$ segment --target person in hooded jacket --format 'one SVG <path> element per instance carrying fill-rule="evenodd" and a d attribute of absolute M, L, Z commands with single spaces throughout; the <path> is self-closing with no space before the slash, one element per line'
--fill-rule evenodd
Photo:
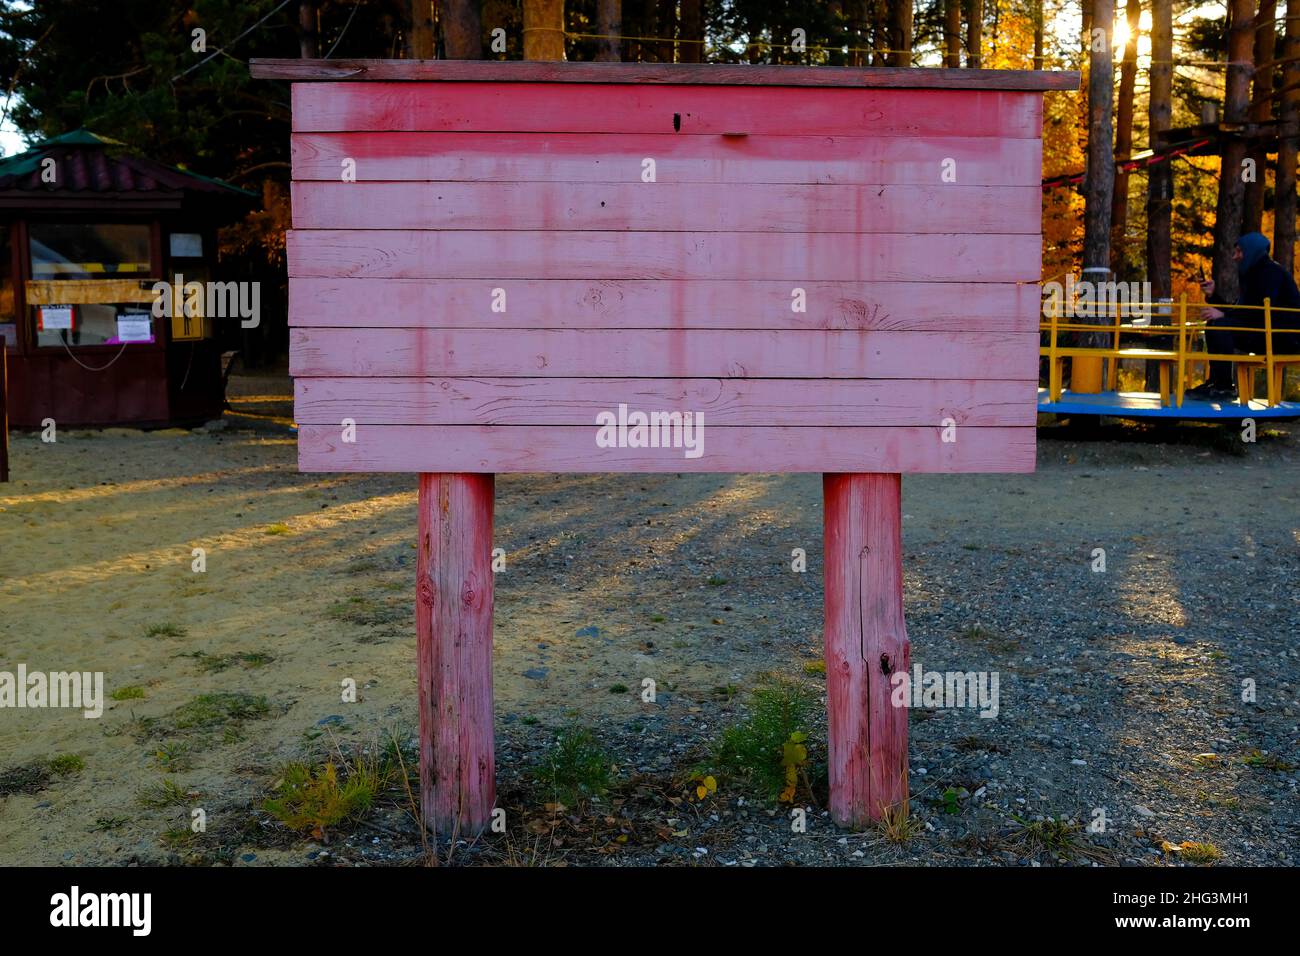
<path fill-rule="evenodd" d="M 1290 275 L 1276 262 L 1269 257 L 1270 242 L 1261 232 L 1243 234 L 1235 247 L 1234 257 L 1238 270 L 1240 294 L 1236 303 L 1226 303 L 1216 293 L 1213 279 L 1201 283 L 1208 304 L 1202 314 L 1207 319 L 1206 341 L 1208 352 L 1221 354 L 1265 352 L 1263 308 L 1234 308 L 1234 306 L 1262 306 L 1267 298 L 1272 304 L 1273 350 L 1275 354 L 1300 354 L 1300 312 L 1275 311 L 1279 309 L 1300 309 L 1300 292 Z M 1208 381 L 1186 392 L 1190 397 L 1213 400 L 1236 399 L 1236 390 L 1231 361 L 1211 361 Z M 1261 331 L 1228 331 L 1223 326 L 1256 329 Z"/>

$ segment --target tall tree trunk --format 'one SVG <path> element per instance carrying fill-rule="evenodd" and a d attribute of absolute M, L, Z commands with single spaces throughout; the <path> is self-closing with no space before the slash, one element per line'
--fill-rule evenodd
<path fill-rule="evenodd" d="M 869 59 L 867 51 L 871 46 L 870 31 L 872 0 L 847 0 L 846 13 L 850 45 L 854 48 L 849 59 L 851 66 L 860 67 L 868 65 Z"/>
<path fill-rule="evenodd" d="M 410 32 L 408 44 L 410 58 L 424 60 L 435 58 L 435 36 L 432 0 L 411 0 Z"/>
<path fill-rule="evenodd" d="M 977 69 L 981 68 L 982 29 L 983 23 L 983 0 L 967 0 L 967 39 L 966 43 L 968 68 Z"/>
<path fill-rule="evenodd" d="M 1297 215 L 1297 163 L 1300 146 L 1300 0 L 1288 0 L 1284 52 L 1285 63 L 1282 76 L 1283 94 L 1280 107 L 1280 123 L 1273 256 L 1289 274 L 1294 274 Z"/>
<path fill-rule="evenodd" d="M 1243 162 L 1246 156 L 1246 142 L 1231 130 L 1243 126 L 1248 118 L 1250 80 L 1253 70 L 1252 61 L 1255 7 L 1254 0 L 1230 0 L 1229 13 L 1228 61 L 1223 125 L 1229 128 L 1221 140 L 1221 164 L 1214 234 L 1213 273 L 1217 292 L 1228 302 L 1235 301 L 1239 292 L 1238 276 L 1233 257 L 1235 245 L 1242 232 L 1244 195 Z"/>
<path fill-rule="evenodd" d="M 616 62 L 621 60 L 621 43 L 619 36 L 622 31 L 622 0 L 599 0 L 597 15 L 597 31 L 601 36 L 596 57 L 597 61 Z"/>
<path fill-rule="evenodd" d="M 1089 124 L 1085 197 L 1085 230 L 1083 254 L 1084 279 L 1090 281 L 1104 281 L 1109 267 L 1109 246 L 1111 219 L 1111 207 L 1115 174 L 1112 140 L 1112 114 L 1114 93 L 1112 40 L 1114 13 L 1114 0 L 1092 0 L 1092 16 L 1095 30 L 1102 30 L 1104 34 L 1097 42 L 1090 42 L 1088 93 Z"/>
<path fill-rule="evenodd" d="M 1033 0 L 1034 38 L 1033 69 L 1041 71 L 1044 67 L 1044 29 L 1043 0 Z"/>
<path fill-rule="evenodd" d="M 565 60 L 564 11 L 563 0 L 523 0 L 524 60 Z"/>
<path fill-rule="evenodd" d="M 481 0 L 444 0 L 441 10 L 441 20 L 443 32 L 445 56 L 449 59 L 482 59 L 482 35 L 480 10 Z"/>
<path fill-rule="evenodd" d="M 889 64 L 896 67 L 909 67 L 913 64 L 911 58 L 913 26 L 913 0 L 889 0 L 889 30 L 888 34 L 890 51 Z"/>
<path fill-rule="evenodd" d="M 1129 37 L 1122 60 L 1119 99 L 1116 107 L 1115 156 L 1117 161 L 1126 161 L 1131 157 L 1133 140 L 1134 99 L 1137 69 L 1137 50 L 1140 30 L 1141 0 L 1127 0 L 1126 15 Z M 1111 228 L 1111 268 L 1118 276 L 1123 270 L 1128 209 L 1129 173 L 1117 167 L 1112 197 Z"/>
<path fill-rule="evenodd" d="M 1158 299 L 1172 297 L 1171 262 L 1171 217 L 1173 182 L 1172 162 L 1166 159 L 1149 166 L 1147 208 L 1148 227 L 1147 242 L 1147 277 L 1152 287 L 1152 295 Z M 1162 134 L 1171 128 L 1173 35 L 1172 30 L 1172 0 L 1153 0 L 1152 11 L 1149 116 L 1149 141 L 1152 150 L 1161 151 L 1167 144 Z"/>
<path fill-rule="evenodd" d="M 319 57 L 319 38 L 317 8 L 316 0 L 300 0 L 299 11 L 300 58 L 314 59 Z"/>
<path fill-rule="evenodd" d="M 680 15 L 680 40 L 678 56 L 680 62 L 691 63 L 704 62 L 704 30 L 702 6 L 702 0 L 681 0 Z"/>
<path fill-rule="evenodd" d="M 663 63 L 673 63 L 675 58 L 674 53 L 676 26 L 676 0 L 659 0 L 657 5 L 656 28 L 657 32 L 652 35 L 662 38 L 657 45 L 657 61 Z"/>
<path fill-rule="evenodd" d="M 874 52 L 873 61 L 873 66 L 883 66 L 888 65 L 890 56 L 889 29 L 889 18 L 887 6 L 890 0 L 872 0 L 872 32 Z"/>
<path fill-rule="evenodd" d="M 945 6 L 944 37 L 946 50 L 945 57 L 945 66 L 951 68 L 957 68 L 961 67 L 962 29 L 962 17 L 961 0 L 944 0 Z"/>
<path fill-rule="evenodd" d="M 1276 70 L 1275 57 L 1276 35 L 1276 0 L 1260 0 L 1259 12 L 1256 18 L 1254 41 L 1254 61 L 1256 68 L 1253 80 L 1252 101 L 1249 114 L 1252 125 L 1267 123 L 1272 119 L 1273 108 L 1272 97 Z M 1261 230 L 1265 201 L 1266 176 L 1268 146 L 1263 139 L 1253 141 L 1248 151 L 1249 158 L 1253 160 L 1254 180 L 1246 182 L 1243 217 L 1243 232 L 1256 232 Z"/>

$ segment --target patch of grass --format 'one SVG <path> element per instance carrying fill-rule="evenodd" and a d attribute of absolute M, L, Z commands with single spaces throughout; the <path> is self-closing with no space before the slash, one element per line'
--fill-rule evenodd
<path fill-rule="evenodd" d="M 289 534 L 291 530 L 288 525 L 281 523 L 274 523 L 264 528 L 263 533 L 267 535 L 284 535 Z"/>
<path fill-rule="evenodd" d="M 263 801 L 263 809 L 283 825 L 296 832 L 309 833 L 316 839 L 328 842 L 330 829 L 360 819 L 370 808 L 387 783 L 389 774 L 378 757 L 359 755 L 349 761 L 340 754 L 340 764 L 330 758 L 316 768 L 302 762 L 293 762 L 283 767 L 272 789 L 276 795 Z"/>
<path fill-rule="evenodd" d="M 724 774 L 749 781 L 774 799 L 786 788 L 785 746 L 794 734 L 806 734 L 810 725 L 816 698 L 810 689 L 794 681 L 775 679 L 755 690 L 750 698 L 748 718 L 726 729 L 714 749 L 714 762 Z"/>
<path fill-rule="evenodd" d="M 629 688 L 624 684 L 620 683 L 616 683 L 609 688 L 609 692 L 612 694 L 620 694 L 627 693 Z"/>
<path fill-rule="evenodd" d="M 106 832 L 120 828 L 129 822 L 129 818 L 124 816 L 117 817 L 105 816 L 101 816 L 96 819 L 95 823 L 90 829 L 91 832 Z"/>
<path fill-rule="evenodd" d="M 1295 769 L 1295 765 L 1286 762 L 1274 754 L 1267 754 L 1256 748 L 1242 758 L 1242 762 L 1247 766 L 1279 772 L 1290 772 Z"/>
<path fill-rule="evenodd" d="M 187 632 L 185 627 L 171 622 L 163 622 L 151 625 L 146 628 L 145 637 L 162 637 L 177 638 L 185 636 Z"/>
<path fill-rule="evenodd" d="M 162 810 L 177 807 L 188 807 L 191 800 L 190 794 L 175 782 L 171 780 L 164 780 L 158 783 L 148 786 L 139 792 L 137 799 L 141 806 L 147 809 Z"/>
<path fill-rule="evenodd" d="M 1222 853 L 1214 844 L 1189 841 L 1185 841 L 1176 845 L 1166 842 L 1162 843 L 1162 849 L 1167 853 L 1175 853 L 1186 862 L 1196 865 L 1210 865 L 1222 859 Z"/>
<path fill-rule="evenodd" d="M 663 623 L 667 621 L 666 616 L 659 614 L 652 614 L 649 618 L 651 622 L 656 623 Z"/>
<path fill-rule="evenodd" d="M 803 666 L 803 672 L 811 676 L 826 674 L 826 664 L 824 660 L 807 661 Z"/>
<path fill-rule="evenodd" d="M 1006 843 L 1022 856 L 1036 856 L 1044 853 L 1069 861 L 1080 857 L 1101 862 L 1108 862 L 1108 854 L 1081 839 L 1082 827 L 1077 823 L 1069 821 L 1062 817 L 1049 817 L 1031 822 L 1013 813 L 1012 817 L 1019 826 L 1007 839 Z"/>
<path fill-rule="evenodd" d="M 533 768 L 532 775 L 537 782 L 555 802 L 573 808 L 588 800 L 602 795 L 609 789 L 611 760 L 591 730 L 576 725 L 564 728 L 558 733 L 551 747 Z"/>
<path fill-rule="evenodd" d="M 194 659 L 202 671 L 206 673 L 215 673 L 223 671 L 238 664 L 246 669 L 258 668 L 274 662 L 275 658 L 269 654 L 258 652 L 240 652 L 222 655 L 213 655 L 200 651 L 178 655 Z"/>
<path fill-rule="evenodd" d="M 706 584 L 711 587 L 719 587 L 728 584 L 728 580 L 716 574 L 712 574 L 706 581 Z"/>
<path fill-rule="evenodd" d="M 170 773 L 187 771 L 192 768 L 193 763 L 190 743 L 183 741 L 168 741 L 159 745 L 153 755 L 155 766 L 162 771 Z"/>
<path fill-rule="evenodd" d="M 366 625 L 389 624 L 409 617 L 408 610 L 405 606 L 398 606 L 383 604 L 365 596 L 355 595 L 345 600 L 333 603 L 326 611 L 327 616 L 335 620 L 354 625 Z"/>
<path fill-rule="evenodd" d="M 721 686 L 715 686 L 711 692 L 714 696 L 730 700 L 736 697 L 739 693 L 739 685 L 729 684 Z"/>
<path fill-rule="evenodd" d="M 909 802 L 905 801 L 903 803 L 883 809 L 881 819 L 878 825 L 882 836 L 889 842 L 899 845 L 904 845 L 910 842 L 924 827 L 919 820 L 910 816 Z"/>
<path fill-rule="evenodd" d="M 213 693 L 201 695 L 177 708 L 171 715 L 172 725 L 178 730 L 209 730 L 221 727 L 232 721 L 261 718 L 267 715 L 270 709 L 265 697 L 241 693 Z"/>
<path fill-rule="evenodd" d="M 15 794 L 33 794 L 39 792 L 49 786 L 52 776 L 48 764 L 42 761 L 36 761 L 31 763 L 10 767 L 0 772 L 0 798 Z"/>
<path fill-rule="evenodd" d="M 170 849 L 190 849 L 196 841 L 197 835 L 188 827 L 167 829 L 160 837 L 160 844 Z"/>
<path fill-rule="evenodd" d="M 146 695 L 144 688 L 137 685 L 132 685 L 119 688 L 110 693 L 110 699 L 117 701 L 144 699 Z"/>
<path fill-rule="evenodd" d="M 69 753 L 56 756 L 49 761 L 49 769 L 54 775 L 61 776 L 77 773 L 85 769 L 85 760 L 78 755 Z"/>
<path fill-rule="evenodd" d="M 539 724 L 539 719 L 532 715 L 526 715 L 520 718 L 521 722 L 522 723 L 529 726 L 533 726 Z"/>

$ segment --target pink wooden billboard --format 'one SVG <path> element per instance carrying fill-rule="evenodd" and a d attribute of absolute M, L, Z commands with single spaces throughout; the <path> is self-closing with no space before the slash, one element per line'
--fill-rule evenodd
<path fill-rule="evenodd" d="M 421 472 L 421 693 L 429 759 L 448 765 L 427 778 L 426 807 L 441 823 L 480 828 L 491 808 L 490 575 L 491 474 L 517 472 L 821 472 L 827 474 L 827 644 L 833 814 L 842 823 L 859 823 L 906 797 L 906 716 L 882 712 L 882 676 L 907 664 L 898 545 L 898 474 L 910 472 L 1021 472 L 1034 468 L 1041 246 L 1041 92 L 1076 87 L 1077 74 L 988 71 L 402 61 L 258 61 L 254 75 L 293 80 L 293 228 L 288 237 L 292 374 L 303 471 Z M 459 617 L 439 619 L 441 594 L 465 592 L 466 582 L 486 611 L 486 652 L 441 647 L 440 629 L 465 629 Z M 471 715 L 439 716 L 438 701 L 488 679 L 486 698 Z"/>

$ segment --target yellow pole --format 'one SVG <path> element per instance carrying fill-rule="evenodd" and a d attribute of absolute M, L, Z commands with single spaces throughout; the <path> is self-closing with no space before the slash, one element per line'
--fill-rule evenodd
<path fill-rule="evenodd" d="M 1266 399 L 1269 406 L 1275 406 L 1280 400 L 1280 396 L 1276 394 L 1277 389 L 1274 381 L 1272 328 L 1271 319 L 1271 300 L 1266 297 L 1263 304 L 1265 325 L 1266 389 Z"/>
<path fill-rule="evenodd" d="M 1187 321 L 1187 297 L 1185 291 L 1180 297 L 1177 342 L 1177 380 L 1175 384 L 1176 402 L 1178 407 L 1182 407 L 1185 388 L 1186 364 L 1185 349 Z"/>

